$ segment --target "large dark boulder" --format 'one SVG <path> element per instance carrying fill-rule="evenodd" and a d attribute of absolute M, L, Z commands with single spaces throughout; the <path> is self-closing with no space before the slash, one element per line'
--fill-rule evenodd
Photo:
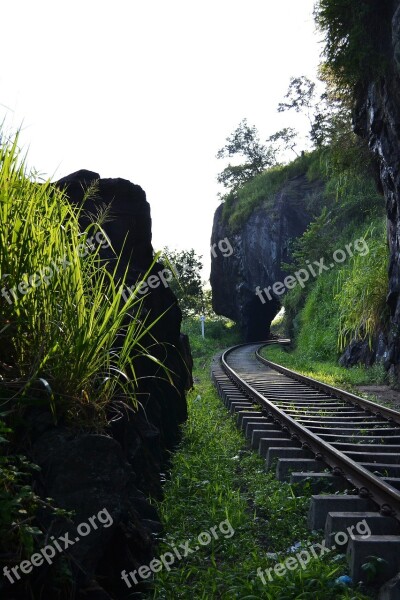
<path fill-rule="evenodd" d="M 245 341 L 256 341 L 268 338 L 270 324 L 280 308 L 282 299 L 269 289 L 269 296 L 265 293 L 257 295 L 256 290 L 262 291 L 277 282 L 282 282 L 286 275 L 281 263 L 290 262 L 290 244 L 292 240 L 301 236 L 311 221 L 311 217 L 306 208 L 306 200 L 310 195 L 319 194 L 323 185 L 318 181 L 310 183 L 303 174 L 286 182 L 275 196 L 272 202 L 267 200 L 256 208 L 238 229 L 232 230 L 223 216 L 224 205 L 220 205 L 215 213 L 211 241 L 212 257 L 210 282 L 212 289 L 213 307 L 216 313 L 227 317 L 239 323 Z M 224 239 L 228 240 L 233 252 L 224 251 L 228 243 L 220 244 L 223 251 L 219 250 L 218 244 Z"/>
<path fill-rule="evenodd" d="M 181 338 L 180 329 L 182 316 L 175 297 L 168 285 L 161 283 L 157 288 L 148 288 L 148 292 L 144 297 L 143 310 L 147 315 L 149 323 L 163 315 L 151 330 L 150 334 L 141 340 L 142 344 L 151 348 L 151 354 L 161 360 L 173 374 L 174 386 L 171 386 L 161 369 L 153 361 L 139 357 L 135 362 L 135 371 L 141 382 L 140 389 L 140 401 L 149 421 L 159 432 L 160 453 L 171 449 L 179 440 L 180 426 L 187 416 L 185 392 L 190 386 L 188 378 L 188 367 L 182 359 L 186 352 Z M 118 274 L 123 274 L 128 267 L 126 285 L 130 287 L 142 280 L 152 264 L 153 258 L 150 206 L 141 187 L 123 179 L 102 179 L 97 173 L 85 170 L 81 170 L 57 181 L 56 185 L 65 191 L 71 201 L 82 209 L 80 220 L 83 226 L 88 224 L 93 216 L 106 207 L 107 215 L 103 228 L 110 240 L 112 247 L 120 256 Z M 115 263 L 115 255 L 111 248 L 100 245 L 102 257 L 108 260 L 111 270 Z M 150 270 L 149 275 L 159 276 L 165 267 L 157 262 Z M 157 444 L 152 432 L 152 445 Z M 132 421 L 132 417 L 123 421 Z"/>
<path fill-rule="evenodd" d="M 157 513 L 147 498 L 161 498 L 163 473 L 168 467 L 168 460 L 181 435 L 181 426 L 187 417 L 185 392 L 192 386 L 190 345 L 188 338 L 180 334 L 181 312 L 174 295 L 166 282 L 148 290 L 143 300 L 140 317 L 147 316 L 149 322 L 159 319 L 149 334 L 141 339 L 141 343 L 168 368 L 172 383 L 155 361 L 140 356 L 132 358 L 138 383 L 136 391 L 140 407 L 136 410 L 127 405 L 123 398 L 115 397 L 108 408 L 109 425 L 100 433 L 92 430 L 86 425 L 78 428 L 61 421 L 55 426 L 49 409 L 35 407 L 28 410 L 16 433 L 21 445 L 15 451 L 28 455 L 41 469 L 34 488 L 42 498 L 51 498 L 54 505 L 73 514 L 69 519 L 43 508 L 38 517 L 43 530 L 57 538 L 68 533 L 74 542 L 65 554 L 54 559 L 54 565 L 46 564 L 34 570 L 29 579 L 29 596 L 62 600 L 103 600 L 128 598 L 148 585 L 146 580 L 131 591 L 121 579 L 121 570 L 132 571 L 149 563 L 155 554 L 155 535 L 162 530 Z M 81 208 L 80 221 L 85 227 L 100 210 L 107 207 L 107 219 L 103 226 L 114 250 L 122 255 L 116 277 L 128 270 L 127 286 L 143 280 L 153 261 L 150 208 L 143 189 L 123 179 L 101 179 L 97 173 L 81 170 L 62 179 L 54 184 L 64 190 L 71 202 Z M 6 600 L 25 600 L 28 594 L 25 580 L 12 585 L 0 580 L 0 596 Z M 77 527 L 99 513 L 110 518 L 110 525 L 91 527 L 90 534 L 77 536 Z M 101 244 L 100 256 L 106 260 L 110 270 L 114 270 L 116 256 L 109 246 Z M 65 569 L 59 562 L 65 561 L 70 574 L 60 588 L 56 580 Z M 150 273 L 159 277 L 164 268 L 162 264 L 155 263 Z"/>

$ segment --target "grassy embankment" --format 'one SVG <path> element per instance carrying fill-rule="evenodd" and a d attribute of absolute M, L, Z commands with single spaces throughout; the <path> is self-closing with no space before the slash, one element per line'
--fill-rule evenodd
<path fill-rule="evenodd" d="M 387 303 L 389 254 L 386 238 L 386 229 L 383 198 L 377 191 L 373 176 L 373 167 L 366 151 L 352 133 L 348 132 L 336 139 L 332 145 L 297 158 L 293 163 L 266 171 L 241 187 L 235 201 L 229 196 L 226 200 L 223 213 L 228 226 L 234 230 L 240 227 L 255 208 L 261 206 L 272 215 L 275 195 L 286 181 L 301 173 L 311 182 L 317 180 L 323 184 L 322 191 L 297 200 L 312 217 L 310 225 L 301 238 L 290 242 L 293 263 L 284 267 L 292 275 L 301 270 L 308 272 L 309 280 L 303 285 L 297 284 L 282 297 L 285 314 L 284 320 L 276 325 L 273 331 L 293 340 L 292 352 L 277 347 L 266 350 L 266 356 L 289 367 L 332 384 L 353 389 L 358 385 L 391 383 L 382 364 L 366 368 L 360 365 L 347 370 L 338 365 L 339 357 L 352 341 L 364 342 L 372 348 L 377 348 L 379 336 L 386 337 L 389 327 Z M 309 270 L 309 266 L 314 266 L 314 274 Z"/>
<path fill-rule="evenodd" d="M 195 388 L 189 395 L 189 418 L 183 429 L 183 438 L 178 452 L 173 456 L 171 476 L 165 487 L 165 497 L 159 508 L 165 529 L 159 551 L 160 555 L 190 540 L 190 548 L 201 547 L 188 556 L 176 562 L 169 572 L 164 568 L 155 576 L 154 599 L 258 599 L 277 600 L 303 598 L 325 600 L 343 598 L 363 599 L 368 597 L 360 589 L 346 588 L 334 581 L 347 572 L 344 557 L 333 553 L 310 561 L 304 569 L 299 567 L 278 576 L 272 569 L 270 582 L 264 570 L 273 567 L 306 547 L 308 542 L 319 543 L 323 540 L 323 532 L 308 532 L 306 525 L 306 511 L 308 503 L 308 494 L 297 496 L 290 485 L 277 482 L 273 474 L 264 472 L 263 461 L 253 452 L 248 450 L 244 439 L 218 397 L 209 376 L 211 358 L 219 349 L 235 344 L 235 330 L 225 331 L 222 324 L 206 324 L 206 342 L 201 341 L 198 322 L 184 325 L 190 334 L 195 362 Z M 203 546 L 197 541 L 199 534 L 209 531 L 213 526 L 218 537 Z M 266 586 L 257 574 L 259 567 L 263 571 Z M 227 535 L 222 534 L 218 526 L 223 522 L 222 529 Z M 289 550 L 295 543 L 295 552 Z"/>

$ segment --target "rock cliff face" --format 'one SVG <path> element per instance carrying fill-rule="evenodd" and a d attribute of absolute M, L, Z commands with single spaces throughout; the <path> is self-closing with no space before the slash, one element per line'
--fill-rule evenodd
<path fill-rule="evenodd" d="M 379 163 L 380 181 L 386 200 L 388 223 L 388 239 L 391 257 L 389 271 L 389 292 L 387 300 L 391 315 L 391 329 L 388 342 L 387 365 L 398 381 L 400 377 L 400 217 L 400 5 L 398 0 L 393 3 L 391 27 L 391 40 L 387 40 L 388 51 L 386 75 L 362 87 L 358 92 L 358 100 L 355 113 L 355 132 L 368 140 L 369 146 Z"/>
<path fill-rule="evenodd" d="M 311 219 L 306 209 L 306 198 L 312 194 L 319 194 L 323 185 L 319 182 L 309 183 L 305 175 L 301 175 L 286 182 L 271 202 L 266 202 L 255 209 L 238 231 L 232 231 L 223 217 L 223 204 L 215 212 L 211 243 L 212 248 L 211 281 L 214 311 L 239 323 L 245 341 L 264 340 L 268 336 L 270 324 L 280 308 L 280 297 L 270 289 L 268 293 L 261 291 L 278 282 L 283 282 L 286 275 L 282 268 L 282 263 L 290 261 L 290 241 L 302 235 Z M 224 251 L 228 243 L 225 238 L 229 241 L 231 252 Z M 218 244 L 224 249 L 220 252 Z"/>

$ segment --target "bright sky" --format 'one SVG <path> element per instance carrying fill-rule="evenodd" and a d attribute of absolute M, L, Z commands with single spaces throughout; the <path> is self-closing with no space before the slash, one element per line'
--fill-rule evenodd
<path fill-rule="evenodd" d="M 13 0 L 2 5 L 2 62 L 0 72 L 0 105 L 0 121 L 5 115 L 8 128 L 16 129 L 23 122 L 22 144 L 29 148 L 29 163 L 41 173 L 55 179 L 82 168 L 99 172 L 102 177 L 123 177 L 144 187 L 152 211 L 154 248 L 193 249 L 204 258 L 206 279 L 209 275 L 209 251 L 213 214 L 218 205 L 216 175 L 224 166 L 214 155 L 243 118 L 257 127 L 262 139 L 293 122 L 287 115 L 277 114 L 276 108 L 286 92 L 290 77 L 302 75 L 315 79 L 321 49 L 312 16 L 314 0 L 139 0 L 68 0 Z"/>

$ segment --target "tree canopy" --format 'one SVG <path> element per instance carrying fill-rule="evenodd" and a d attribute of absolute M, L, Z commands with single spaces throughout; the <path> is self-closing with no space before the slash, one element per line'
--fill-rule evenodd
<path fill-rule="evenodd" d="M 201 269 L 204 267 L 201 261 L 202 256 L 196 254 L 195 249 L 183 250 L 172 250 L 166 247 L 163 251 L 164 259 L 164 264 L 173 272 L 173 278 L 169 281 L 169 286 L 176 296 L 180 307 L 184 316 L 188 316 L 203 313 L 205 301 L 201 276 Z"/>
<path fill-rule="evenodd" d="M 235 157 L 241 157 L 245 161 L 238 165 L 229 164 L 217 177 L 217 181 L 227 188 L 231 191 L 236 191 L 239 187 L 259 173 L 263 172 L 266 168 L 277 164 L 276 157 L 277 149 L 270 145 L 262 144 L 255 126 L 249 126 L 247 119 L 243 119 L 233 133 L 227 137 L 225 145 L 218 151 L 216 156 L 219 159 Z"/>

